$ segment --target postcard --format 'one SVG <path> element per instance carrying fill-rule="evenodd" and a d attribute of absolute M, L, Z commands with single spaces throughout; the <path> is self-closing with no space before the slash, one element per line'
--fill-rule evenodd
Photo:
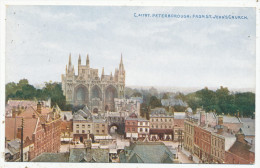
<path fill-rule="evenodd" d="M 256 38 L 256 7 L 216 7 L 182 6 L 170 5 L 166 6 L 140 5 L 38 5 L 5 5 L 5 37 L 4 74 L 4 94 L 1 100 L 4 118 L 2 126 L 4 133 L 1 137 L 4 155 L 2 164 L 7 167 L 12 165 L 34 167 L 38 165 L 44 167 L 50 164 L 69 166 L 74 162 L 76 166 L 135 166 L 140 167 L 158 164 L 165 166 L 202 166 L 213 165 L 256 166 L 256 139 L 256 91 L 257 87 Z"/>

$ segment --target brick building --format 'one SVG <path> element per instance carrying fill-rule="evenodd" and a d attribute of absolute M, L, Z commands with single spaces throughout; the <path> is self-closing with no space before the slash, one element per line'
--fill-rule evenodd
<path fill-rule="evenodd" d="M 253 143 L 253 145 L 249 145 L 245 139 L 245 135 L 243 133 L 241 129 L 240 129 L 238 133 L 236 133 L 236 141 L 231 147 L 228 151 L 225 152 L 225 163 L 228 164 L 254 164 L 255 160 L 255 147 Z"/>
<path fill-rule="evenodd" d="M 6 118 L 6 141 L 11 140 L 12 136 L 17 137 L 15 138 L 21 139 L 21 129 L 19 129 L 21 120 L 21 118 L 24 118 L 24 128 L 23 132 L 24 136 L 23 140 L 24 144 L 24 147 L 31 146 L 28 150 L 28 160 L 30 160 L 36 156 L 37 156 L 44 152 L 55 153 L 59 152 L 60 150 L 61 123 L 59 112 L 57 112 L 55 108 L 52 109 L 48 107 L 42 107 L 42 103 L 38 102 L 37 107 L 33 106 L 28 107 L 18 111 L 13 111 L 12 118 Z"/>
<path fill-rule="evenodd" d="M 138 139 L 138 119 L 136 114 L 134 113 L 133 112 L 130 116 L 126 117 L 125 122 L 125 137 L 128 138 Z"/>

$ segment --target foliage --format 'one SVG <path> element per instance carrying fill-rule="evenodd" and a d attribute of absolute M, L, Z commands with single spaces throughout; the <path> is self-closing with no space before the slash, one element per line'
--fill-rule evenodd
<path fill-rule="evenodd" d="M 141 93 L 137 91 L 138 92 L 134 92 L 132 95 L 132 97 L 142 97 L 142 94 Z"/>
<path fill-rule="evenodd" d="M 168 99 L 169 97 L 170 96 L 166 93 L 163 93 L 162 99 Z"/>
<path fill-rule="evenodd" d="M 156 96 L 151 96 L 150 99 L 149 104 L 152 109 L 156 107 L 161 107 L 162 106 L 161 102 L 160 98 L 159 100 Z"/>
<path fill-rule="evenodd" d="M 217 114 L 228 114 L 236 116 L 239 111 L 240 116 L 250 117 L 254 115 L 255 109 L 255 94 L 250 92 L 240 93 L 231 93 L 228 89 L 227 87 L 221 87 L 215 91 L 211 90 L 210 90 L 206 87 L 203 89 L 193 93 L 186 95 L 184 99 L 186 100 L 187 104 L 191 107 L 194 112 L 198 107 L 203 107 L 207 112 L 212 111 L 216 111 Z"/>
<path fill-rule="evenodd" d="M 187 107 L 179 105 L 174 105 L 174 107 L 173 107 L 175 112 L 184 112 L 187 108 Z"/>
<path fill-rule="evenodd" d="M 57 104 L 63 111 L 64 108 L 68 109 L 68 106 L 66 106 L 66 100 L 64 95 L 63 94 L 62 89 L 60 84 L 55 82 L 54 83 L 50 81 L 51 82 L 45 82 L 45 87 L 42 89 L 37 89 L 32 85 L 30 85 L 27 79 L 21 79 L 17 84 L 13 82 L 9 83 L 6 84 L 6 101 L 11 98 L 14 99 L 35 100 L 33 99 L 42 100 L 46 100 L 49 98 L 51 98 L 51 105 L 53 106 Z"/>

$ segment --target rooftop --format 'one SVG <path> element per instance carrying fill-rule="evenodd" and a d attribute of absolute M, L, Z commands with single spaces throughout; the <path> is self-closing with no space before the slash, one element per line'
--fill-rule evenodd
<path fill-rule="evenodd" d="M 173 154 L 163 143 L 159 142 L 134 142 L 136 143 L 130 145 L 130 147 L 125 147 L 125 152 L 121 153 L 120 156 L 120 162 L 131 163 L 173 163 Z"/>

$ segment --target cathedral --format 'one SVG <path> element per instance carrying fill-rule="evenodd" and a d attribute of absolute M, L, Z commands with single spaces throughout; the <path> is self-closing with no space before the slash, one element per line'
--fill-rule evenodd
<path fill-rule="evenodd" d="M 115 103 L 114 98 L 124 98 L 125 80 L 125 72 L 121 53 L 121 60 L 118 68 L 115 69 L 114 76 L 111 71 L 111 75 L 105 75 L 103 67 L 101 76 L 99 76 L 98 69 L 90 68 L 89 54 L 88 56 L 87 54 L 86 65 L 83 65 L 81 61 L 81 57 L 79 54 L 78 63 L 78 73 L 76 76 L 74 66 L 71 61 L 71 53 L 69 56 L 69 62 L 66 66 L 66 73 L 61 75 L 62 81 L 62 86 L 63 94 L 65 95 L 67 104 L 80 105 L 86 105 L 93 113 L 97 113 L 105 111 L 115 111 Z"/>

